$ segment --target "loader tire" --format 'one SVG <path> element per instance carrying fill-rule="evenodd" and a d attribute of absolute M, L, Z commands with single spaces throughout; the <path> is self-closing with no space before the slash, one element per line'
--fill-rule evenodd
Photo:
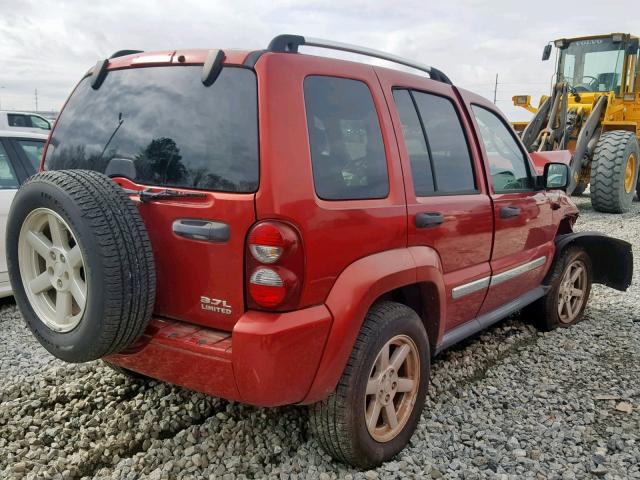
<path fill-rule="evenodd" d="M 590 183 L 591 187 L 591 200 L 594 209 L 601 212 L 614 213 L 623 213 L 629 210 L 634 196 L 634 188 L 637 184 L 638 176 L 638 161 L 640 157 L 640 150 L 636 136 L 631 132 L 620 130 L 603 133 L 598 141 L 593 158 Z"/>
<path fill-rule="evenodd" d="M 144 224 L 136 206 L 121 187 L 103 174 L 84 170 L 62 170 L 39 173 L 30 178 L 17 192 L 9 214 L 7 228 L 7 256 L 10 278 L 18 306 L 27 325 L 39 342 L 54 356 L 68 362 L 87 362 L 123 350 L 137 340 L 144 331 L 151 317 L 155 301 L 156 276 L 151 244 Z"/>

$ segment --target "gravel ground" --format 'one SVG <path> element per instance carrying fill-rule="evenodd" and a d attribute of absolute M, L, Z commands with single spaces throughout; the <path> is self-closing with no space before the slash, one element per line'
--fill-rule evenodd
<path fill-rule="evenodd" d="M 0 305 L 0 478 L 148 478 L 156 480 L 174 478 L 340 478 L 365 479 L 388 478 L 554 478 L 640 478 L 640 285 L 637 276 L 631 289 L 624 294 L 599 286 L 594 287 L 584 322 L 570 329 L 541 334 L 515 316 L 435 359 L 430 395 L 419 426 L 409 446 L 396 459 L 373 471 L 359 472 L 332 461 L 309 436 L 304 408 L 261 409 L 216 399 L 158 382 L 143 383 L 130 380 L 99 364 L 68 365 L 51 358 L 24 328 L 14 303 Z M 582 230 L 600 230 L 634 243 L 640 259 L 640 203 L 634 203 L 632 212 L 620 216 L 594 213 L 587 199 L 577 199 L 583 214 L 577 227 Z"/>

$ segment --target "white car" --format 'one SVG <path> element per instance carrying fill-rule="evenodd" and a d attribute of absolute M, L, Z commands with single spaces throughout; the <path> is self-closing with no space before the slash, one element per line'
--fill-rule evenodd
<path fill-rule="evenodd" d="M 48 134 L 51 129 L 51 122 L 43 116 L 34 113 L 14 111 L 0 111 L 0 130 L 7 131 L 28 132 L 38 134 Z"/>
<path fill-rule="evenodd" d="M 9 281 L 7 270 L 5 244 L 5 233 L 7 217 L 13 198 L 20 184 L 37 171 L 44 146 L 48 136 L 44 134 L 31 133 L 16 131 L 0 131 L 0 298 L 12 295 L 12 291 Z"/>

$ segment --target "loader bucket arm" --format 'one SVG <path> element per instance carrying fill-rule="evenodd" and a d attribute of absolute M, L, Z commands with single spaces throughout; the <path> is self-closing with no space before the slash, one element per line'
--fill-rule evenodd
<path fill-rule="evenodd" d="M 590 162 L 592 152 L 600 132 L 600 120 L 607 105 L 607 96 L 600 96 L 596 102 L 590 114 L 585 121 L 578 136 L 574 153 L 571 160 L 570 167 L 570 174 L 571 180 L 566 193 L 571 194 L 575 190 L 582 168 Z"/>

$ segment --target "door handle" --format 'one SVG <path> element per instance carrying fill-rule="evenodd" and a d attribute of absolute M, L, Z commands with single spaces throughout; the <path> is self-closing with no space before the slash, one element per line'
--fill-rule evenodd
<path fill-rule="evenodd" d="M 506 219 L 516 217 L 520 215 L 521 211 L 522 210 L 518 207 L 514 206 L 505 206 L 500 208 L 500 218 Z"/>
<path fill-rule="evenodd" d="M 415 222 L 417 228 L 429 228 L 437 226 L 444 222 L 444 216 L 439 212 L 422 212 L 417 214 L 416 213 Z"/>
<path fill-rule="evenodd" d="M 230 229 L 229 225 L 225 223 L 205 220 L 193 219 L 178 219 L 173 222 L 172 229 L 175 234 L 180 236 L 196 240 L 215 242 L 224 242 L 229 240 L 230 236 Z"/>

